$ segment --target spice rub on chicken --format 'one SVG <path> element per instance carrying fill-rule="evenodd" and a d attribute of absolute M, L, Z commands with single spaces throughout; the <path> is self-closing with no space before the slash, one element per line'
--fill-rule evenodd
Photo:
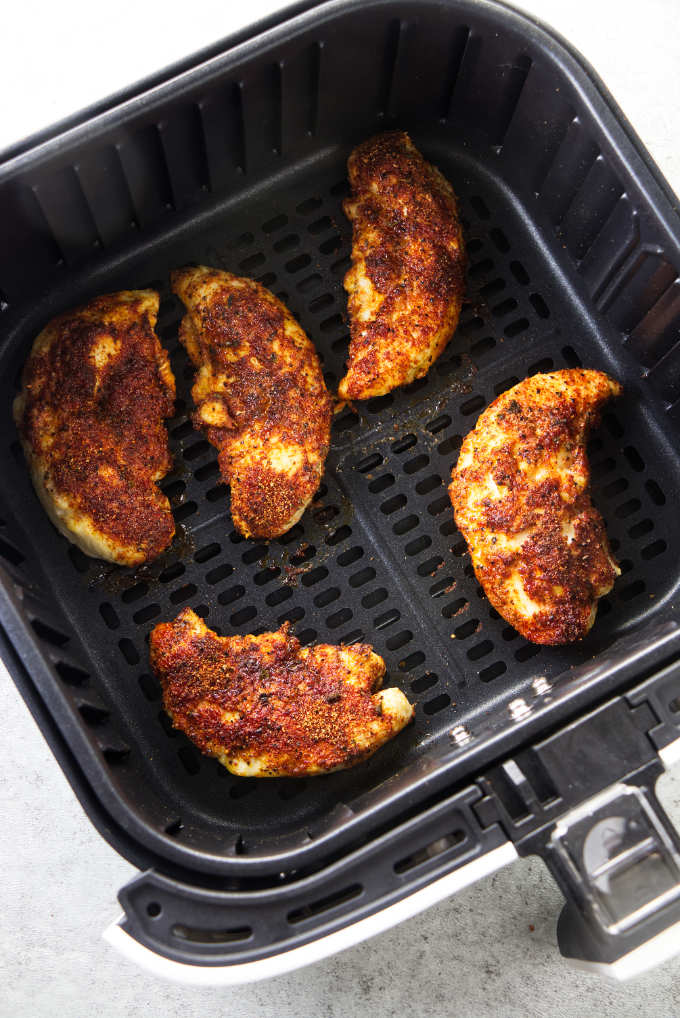
<path fill-rule="evenodd" d="M 411 720 L 414 710 L 399 688 L 379 689 L 386 669 L 383 661 L 368 645 L 302 647 L 284 624 L 277 632 L 223 638 L 218 636 L 188 607 L 173 622 L 157 625 L 150 636 L 151 665 L 162 686 L 164 705 L 175 727 L 183 731 L 205 754 L 215 757 L 235 775 L 254 777 L 299 776 L 316 775 L 350 767 L 368 758 Z"/>
<path fill-rule="evenodd" d="M 600 371 L 575 369 L 531 376 L 499 396 L 481 415 L 474 430 L 465 437 L 449 490 L 457 524 L 468 545 L 476 575 L 493 607 L 528 640 L 540 644 L 563 644 L 582 638 L 594 623 L 598 599 L 609 592 L 620 571 L 610 551 L 602 518 L 590 502 L 586 441 L 589 430 L 598 421 L 602 405 L 622 391 L 619 384 Z"/>
<path fill-rule="evenodd" d="M 14 403 L 14 416 L 37 495 L 56 528 L 88 555 L 133 567 L 154 559 L 171 543 L 175 530 L 169 502 L 156 485 L 172 467 L 164 418 L 172 416 L 176 384 L 167 357 L 154 331 L 160 301 L 155 291 L 127 291 L 101 296 L 52 320 L 37 337 L 23 371 L 22 388 Z"/>
<path fill-rule="evenodd" d="M 218 460 L 223 480 L 231 486 L 231 511 L 235 526 L 245 537 L 272 538 L 282 535 L 298 521 L 320 484 L 329 447 L 332 406 L 315 348 L 287 308 L 275 296 L 257 282 L 206 266 L 175 271 L 172 275 L 173 289 L 188 309 L 180 328 L 180 338 L 197 370 L 192 392 L 196 408 L 193 420 L 219 452 Z"/>
<path fill-rule="evenodd" d="M 344 201 L 344 211 L 353 224 L 352 265 L 345 277 L 351 336 L 347 373 L 340 383 L 338 392 L 341 399 L 365 399 L 383 394 L 424 376 L 446 347 L 457 325 L 464 292 L 465 254 L 455 195 L 449 183 L 435 167 L 426 162 L 404 131 L 383 133 L 360 144 L 350 155 L 347 168 L 353 195 Z"/>

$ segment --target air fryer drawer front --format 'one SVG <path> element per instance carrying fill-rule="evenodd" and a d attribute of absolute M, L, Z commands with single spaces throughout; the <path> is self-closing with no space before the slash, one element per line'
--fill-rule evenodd
<path fill-rule="evenodd" d="M 491 812 L 482 825 L 475 800 L 455 808 L 468 823 L 462 843 L 444 821 L 431 840 L 444 850 L 367 891 L 333 906 L 386 916 L 425 872 L 413 894 L 459 879 L 519 850 L 544 852 L 566 893 L 577 899 L 594 937 L 627 937 L 653 920 L 652 901 L 598 901 L 602 881 L 626 882 L 616 865 L 598 874 L 572 863 L 587 835 L 578 808 L 650 825 L 640 842 L 620 843 L 638 859 L 650 848 L 660 899 L 672 910 L 673 838 L 662 844 L 652 793 L 655 758 L 603 773 L 602 787 L 568 803 L 559 789 L 553 811 L 522 819 L 535 775 L 520 753 L 658 670 L 673 644 L 680 551 L 674 508 L 680 496 L 678 222 L 668 189 L 593 74 L 554 35 L 495 3 L 370 1 L 322 4 L 182 69 L 15 155 L 0 167 L 0 211 L 9 241 L 0 253 L 0 471 L 0 625 L 10 667 L 100 831 L 168 891 L 167 911 L 143 920 L 167 955 L 178 936 L 166 925 L 185 926 L 182 950 L 215 968 L 219 936 L 208 951 L 173 905 L 169 881 L 193 888 L 230 884 L 246 910 L 250 892 L 314 879 L 324 902 L 321 873 L 470 787 Z M 212 448 L 195 434 L 189 421 L 191 369 L 176 336 L 181 310 L 167 289 L 170 269 L 198 260 L 257 277 L 284 298 L 317 345 L 331 389 L 342 374 L 348 341 L 342 278 L 349 263 L 350 232 L 342 210 L 348 153 L 365 136 L 391 126 L 403 126 L 453 183 L 460 199 L 470 263 L 467 301 L 455 339 L 424 381 L 337 415 L 325 483 L 314 506 L 286 538 L 263 546 L 235 534 Z M 161 292 L 160 332 L 178 380 L 177 414 L 169 429 L 176 471 L 164 482 L 181 536 L 164 559 L 140 574 L 101 568 L 56 535 L 34 495 L 9 414 L 20 370 L 35 335 L 51 316 L 100 292 L 147 284 Z M 463 436 L 495 395 L 528 374 L 580 364 L 608 370 L 622 382 L 625 396 L 608 411 L 590 446 L 594 500 L 604 515 L 622 574 L 586 640 L 565 649 L 528 645 L 491 609 L 474 577 L 444 491 Z M 199 609 L 210 625 L 238 634 L 292 622 L 303 641 L 371 642 L 417 707 L 414 724 L 361 768 L 315 780 L 251 782 L 229 775 L 171 728 L 147 662 L 149 630 L 187 604 Z M 258 939 L 259 922 L 223 922 L 228 952 L 248 950 L 247 926 L 273 957 L 289 938 L 322 942 L 306 900 L 291 903 L 303 916 Z M 425 849 L 395 842 L 396 862 Z M 619 781 L 623 799 L 596 799 Z"/>
<path fill-rule="evenodd" d="M 235 983 L 263 978 L 306 964 L 376 934 L 522 855 L 541 855 L 567 899 L 558 926 L 558 943 L 564 956 L 624 980 L 680 951 L 680 839 L 655 797 L 654 786 L 664 767 L 680 755 L 680 723 L 677 707 L 680 684 L 680 630 L 662 637 L 656 650 L 677 656 L 639 685 L 493 767 L 473 785 L 445 797 L 315 873 L 297 878 L 284 872 L 272 887 L 223 891 L 189 885 L 150 870 L 120 891 L 125 915 L 105 933 L 109 942 L 139 963 L 185 982 Z"/>

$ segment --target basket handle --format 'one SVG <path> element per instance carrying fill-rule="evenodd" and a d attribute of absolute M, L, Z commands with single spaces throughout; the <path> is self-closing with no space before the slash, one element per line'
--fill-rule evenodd
<path fill-rule="evenodd" d="M 567 901 L 558 920 L 558 943 L 562 955 L 578 967 L 584 967 L 619 980 L 629 979 L 680 952 L 680 837 L 655 795 L 655 784 L 665 769 L 680 759 L 680 718 L 677 711 L 677 690 L 680 683 L 680 662 L 676 661 L 657 672 L 629 693 L 607 703 L 489 771 L 481 780 L 486 796 L 475 808 L 487 822 L 498 821 L 521 855 L 541 856 Z"/>

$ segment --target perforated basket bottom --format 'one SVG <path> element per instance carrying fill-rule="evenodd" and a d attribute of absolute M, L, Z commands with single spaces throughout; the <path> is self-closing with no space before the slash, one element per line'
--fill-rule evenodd
<path fill-rule="evenodd" d="M 456 530 L 446 490 L 461 441 L 487 402 L 528 374 L 581 364 L 606 369 L 626 380 L 620 349 L 606 349 L 595 321 L 584 318 L 502 190 L 453 153 L 438 161 L 460 196 L 470 260 L 468 298 L 455 339 L 425 380 L 336 417 L 326 478 L 313 505 L 290 534 L 269 544 L 245 541 L 234 532 L 213 448 L 194 431 L 188 419 L 192 370 L 176 336 L 181 309 L 167 289 L 168 271 L 186 262 L 203 262 L 255 277 L 289 305 L 318 347 L 330 388 L 341 378 L 348 341 L 342 278 L 349 264 L 350 230 L 340 207 L 345 191 L 344 154 L 284 184 L 274 183 L 215 212 L 200 229 L 193 225 L 107 275 L 104 290 L 149 284 L 163 295 L 158 331 L 171 356 L 178 384 L 177 415 L 168 429 L 177 469 L 164 482 L 181 534 L 163 560 L 134 574 L 89 560 L 53 531 L 32 494 L 17 441 L 3 445 L 11 515 L 20 520 L 47 575 L 54 596 L 78 637 L 68 637 L 36 602 L 33 626 L 55 663 L 57 675 L 129 805 L 143 820 L 194 847 L 229 854 L 265 852 L 280 833 L 302 843 L 342 816 L 358 795 L 375 788 L 462 722 L 474 733 L 491 704 L 525 694 L 535 676 L 553 677 L 594 657 L 624 631 L 647 619 L 677 584 L 678 538 L 663 480 L 679 466 L 632 389 L 608 412 L 590 447 L 595 502 L 602 511 L 622 573 L 612 594 L 601 602 L 594 631 L 577 646 L 551 650 L 528 644 L 493 611 L 475 580 L 462 537 Z M 159 686 L 148 670 L 148 635 L 155 623 L 172 617 L 189 604 L 222 634 L 260 632 L 290 621 L 302 643 L 368 641 L 387 660 L 388 678 L 417 702 L 415 723 L 366 765 L 321 779 L 256 781 L 234 778 L 173 730 L 162 709 Z M 5 352 L 6 377 L 15 378 L 34 335 L 17 335 Z M 74 277 L 55 303 L 65 307 L 93 293 L 93 284 Z M 1 549 L 16 562 L 18 553 L 7 524 Z M 153 790 L 163 808 L 146 806 L 143 789 Z"/>

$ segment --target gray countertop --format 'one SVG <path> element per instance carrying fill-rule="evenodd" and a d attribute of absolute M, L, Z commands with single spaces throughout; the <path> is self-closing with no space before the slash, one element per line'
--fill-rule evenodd
<path fill-rule="evenodd" d="M 101 939 L 101 931 L 119 912 L 115 892 L 136 872 L 100 838 L 89 822 L 0 663 L 0 715 L 8 737 L 0 777 L 0 856 L 4 888 L 0 924 L 0 1016 L 89 1018 L 127 1015 L 202 1016 L 218 1011 L 234 1018 L 256 1015 L 267 1018 L 369 1015 L 373 1018 L 412 1013 L 418 1016 L 575 1016 L 596 1015 L 664 1018 L 680 1012 L 680 960 L 675 960 L 623 987 L 569 969 L 558 955 L 554 926 L 561 902 L 554 884 L 537 860 L 520 861 L 398 927 L 344 953 L 287 976 L 234 990 L 193 989 L 163 983 L 118 957 Z M 3 25 L 2 94 L 21 97 L 0 120 L 0 148 L 70 111 L 206 44 L 279 5 L 273 0 L 253 0 L 247 6 L 204 0 L 197 18 L 168 17 L 166 4 L 118 0 L 115 17 L 92 16 L 92 7 L 79 0 L 52 5 L 16 4 Z M 535 0 L 518 4 L 554 26 L 592 62 L 676 191 L 680 193 L 679 8 L 677 0 Z M 680 825 L 680 770 L 663 778 L 659 790 L 672 818 Z"/>

